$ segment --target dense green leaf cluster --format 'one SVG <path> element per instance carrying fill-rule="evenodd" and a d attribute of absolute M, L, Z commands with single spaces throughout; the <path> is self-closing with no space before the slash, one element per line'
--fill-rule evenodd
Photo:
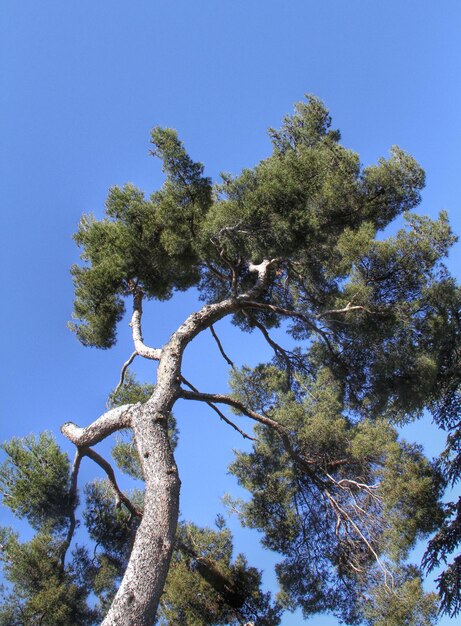
<path fill-rule="evenodd" d="M 439 293 L 441 307 L 445 313 L 444 334 L 444 341 L 438 362 L 437 376 L 432 395 L 431 409 L 435 422 L 447 433 L 446 446 L 438 461 L 438 465 L 448 485 L 453 486 L 457 485 L 461 474 L 461 424 L 460 420 L 461 410 L 461 369 L 460 365 L 461 335 L 461 291 L 458 289 Z M 428 571 L 443 566 L 444 568 L 438 579 L 438 585 L 442 600 L 442 610 L 452 616 L 458 616 L 461 610 L 461 556 L 459 552 L 461 544 L 461 498 L 454 502 L 450 502 L 445 505 L 443 522 L 435 536 L 429 543 L 424 559 L 424 564 Z"/>
<path fill-rule="evenodd" d="M 41 433 L 37 439 L 32 436 L 21 439 L 16 438 L 3 445 L 7 458 L 0 468 L 0 477 L 4 498 L 3 502 L 18 518 L 26 518 L 37 534 L 29 541 L 21 542 L 17 534 L 7 528 L 0 528 L 1 557 L 5 578 L 10 583 L 4 590 L 0 611 L 0 625 L 34 626 L 39 623 L 48 626 L 66 626 L 71 623 L 87 626 L 94 624 L 98 614 L 86 603 L 92 588 L 84 579 L 75 559 L 63 564 L 64 549 L 71 512 L 77 503 L 71 499 L 70 484 L 70 465 L 67 457 L 48 433 Z"/>
<path fill-rule="evenodd" d="M 163 189 L 146 199 L 141 191 L 131 184 L 111 188 L 106 203 L 106 218 L 98 222 L 91 214 L 82 218 L 74 240 L 83 248 L 82 259 L 90 265 L 83 267 L 75 265 L 72 269 L 76 295 L 74 315 L 77 320 L 83 320 L 85 324 L 72 324 L 83 344 L 107 348 L 115 342 L 115 325 L 124 313 L 123 297 L 132 292 L 135 286 L 141 286 L 148 298 L 169 299 L 174 289 L 184 290 L 198 281 L 198 258 L 192 244 L 197 229 L 211 202 L 211 184 L 203 175 L 203 167 L 191 161 L 174 131 L 157 129 L 152 132 L 152 141 L 155 147 L 154 153 L 163 159 L 167 180 Z"/>
<path fill-rule="evenodd" d="M 329 114 L 320 100 L 310 97 L 306 103 L 299 104 L 294 115 L 286 118 L 281 131 L 271 131 L 274 144 L 273 154 L 252 169 L 245 170 L 238 176 L 223 175 L 223 181 L 213 189 L 200 164 L 192 161 L 174 131 L 155 128 L 152 134 L 153 154 L 162 159 L 166 179 L 163 187 L 148 199 L 132 185 L 111 189 L 106 204 L 106 217 L 99 221 L 90 215 L 82 218 L 76 237 L 86 265 L 73 267 L 76 294 L 73 327 L 83 343 L 108 348 L 115 340 L 115 327 L 124 310 L 123 297 L 140 287 L 148 298 L 168 299 L 174 290 L 197 285 L 205 299 L 216 300 L 229 293 L 222 279 L 229 276 L 229 267 L 237 268 L 242 288 L 248 279 L 246 263 L 274 257 L 283 259 L 290 278 L 288 305 L 297 306 L 302 299 L 309 308 L 317 309 L 332 302 L 342 282 L 362 253 L 358 243 L 369 244 L 377 231 L 382 229 L 397 215 L 417 205 L 425 175 L 413 158 L 395 147 L 388 160 L 382 158 L 376 166 L 362 168 L 357 155 L 339 144 L 339 132 L 330 130 Z M 274 289 L 287 282 L 284 271 L 274 283 Z"/>
<path fill-rule="evenodd" d="M 297 398 L 282 390 L 277 398 L 276 389 L 282 379 L 274 368 L 258 366 L 256 378 L 247 370 L 244 375 L 237 373 L 233 380 L 234 392 L 255 410 L 262 412 L 286 427 L 292 438 L 292 450 L 287 450 L 278 434 L 264 426 L 258 426 L 258 438 L 251 453 L 238 453 L 230 470 L 251 494 L 251 500 L 237 504 L 243 523 L 263 532 L 263 544 L 284 556 L 276 569 L 285 602 L 291 607 L 301 606 L 306 616 L 322 611 L 331 611 L 348 623 L 362 619 L 363 599 L 371 580 L 385 579 L 393 563 L 400 563 L 418 538 L 422 538 L 435 529 L 442 516 L 439 501 L 442 484 L 439 474 L 427 461 L 418 447 L 399 441 L 396 432 L 386 420 L 352 421 L 344 411 L 340 386 L 328 370 L 321 370 L 315 380 L 301 380 Z"/>
<path fill-rule="evenodd" d="M 0 625 L 5 626 L 34 626 L 38 624 L 45 626 L 66 626 L 73 624 L 88 626 L 96 624 L 97 614 L 86 604 L 90 589 L 79 578 L 78 573 L 70 566 L 63 569 L 60 563 L 60 545 L 57 539 L 43 532 L 38 532 L 31 541 L 20 543 L 17 537 L 14 533 L 3 530 L 2 535 L 4 570 L 6 578 L 13 586 L 13 592 L 4 595 L 0 613 Z"/>
<path fill-rule="evenodd" d="M 245 557 L 240 554 L 232 561 L 232 538 L 222 519 L 218 519 L 218 529 L 200 528 L 193 524 L 181 524 L 178 529 L 178 542 L 179 550 L 175 552 L 168 576 L 166 589 L 161 601 L 157 624 L 164 626 L 175 624 L 187 626 L 226 625 L 242 624 L 251 621 L 264 626 L 277 626 L 280 622 L 281 606 L 271 604 L 270 594 L 260 592 L 261 573 L 254 568 L 248 566 Z"/>
<path fill-rule="evenodd" d="M 435 593 L 424 593 L 419 572 L 415 567 L 406 567 L 394 572 L 393 589 L 381 584 L 371 586 L 364 610 L 365 623 L 373 626 L 433 626 L 438 620 L 438 600 Z"/>
<path fill-rule="evenodd" d="M 65 524 L 68 510 L 72 503 L 69 502 L 69 464 L 67 456 L 60 450 L 53 437 L 47 433 L 41 433 L 37 441 L 33 435 L 23 439 L 14 438 L 10 441 L 1 445 L 8 458 L 0 467 L 0 489 L 3 494 L 5 504 L 20 518 L 25 518 L 36 531 L 43 528 L 60 529 Z"/>

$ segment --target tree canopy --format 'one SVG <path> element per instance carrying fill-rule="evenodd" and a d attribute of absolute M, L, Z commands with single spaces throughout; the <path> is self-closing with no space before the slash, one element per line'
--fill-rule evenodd
<path fill-rule="evenodd" d="M 459 545 L 458 505 L 441 505 L 444 486 L 457 476 L 459 427 L 459 289 L 442 263 L 455 239 L 444 212 L 436 221 L 414 214 L 426 177 L 412 157 L 396 146 L 374 166 L 363 167 L 357 154 L 342 146 L 324 103 L 311 96 L 284 119 L 281 130 L 271 129 L 272 154 L 255 166 L 213 184 L 201 164 L 192 160 L 173 129 L 152 130 L 152 154 L 161 159 L 166 182 L 149 197 L 131 184 L 110 189 L 103 219 L 84 215 L 75 236 L 83 263 L 72 268 L 75 291 L 73 330 L 83 345 L 109 349 L 116 341 L 117 325 L 131 301 L 134 352 L 122 368 L 121 382 L 111 395 L 107 412 L 83 429 L 68 421 L 61 431 L 77 447 L 73 465 L 48 433 L 4 444 L 7 459 L 0 471 L 4 502 L 18 517 L 27 519 L 37 535 L 23 543 L 12 530 L 3 530 L 4 566 L 8 581 L 0 624 L 69 624 L 117 623 L 207 625 L 252 623 L 263 626 L 277 626 L 284 611 L 301 608 L 305 617 L 327 611 L 349 624 L 429 626 L 437 619 L 437 597 L 422 590 L 422 570 L 406 561 L 416 541 L 439 529 L 429 548 L 425 566 L 434 567 Z M 230 470 L 249 494 L 245 501 L 227 500 L 244 524 L 260 531 L 263 545 L 279 554 L 277 574 L 280 589 L 275 599 L 261 588 L 261 572 L 248 564 L 244 555 L 232 556 L 232 536 L 219 516 L 215 530 L 178 520 L 179 478 L 173 454 L 179 434 L 172 411 L 178 398 L 202 403 L 253 443 L 251 452 L 237 452 Z M 209 327 L 230 370 L 230 393 L 204 393 L 184 377 L 181 367 L 186 346 Z M 197 289 L 202 302 L 161 347 L 146 346 L 141 329 L 144 300 L 163 301 L 186 289 Z M 273 352 L 273 359 L 253 367 L 232 362 L 212 325 L 228 316 L 242 333 L 259 332 Z M 400 438 L 395 426 L 420 416 L 429 407 L 440 425 L 450 431 L 447 452 L 437 465 L 430 462 L 419 447 Z M 121 492 L 112 466 L 92 446 L 120 431 L 112 456 L 119 469 L 139 481 L 131 493 Z M 459 563 L 457 559 L 441 577 L 442 608 L 453 613 L 460 605 Z M 158 362 L 157 379 L 141 385 L 126 370 L 137 355 Z M 108 477 L 86 485 L 79 500 L 77 482 L 82 457 L 94 460 Z M 252 434 L 221 409 L 222 405 L 256 423 Z M 74 543 L 80 518 L 95 548 Z M 277 327 L 291 337 L 288 349 L 273 337 Z M 387 226 L 401 217 L 390 235 Z"/>

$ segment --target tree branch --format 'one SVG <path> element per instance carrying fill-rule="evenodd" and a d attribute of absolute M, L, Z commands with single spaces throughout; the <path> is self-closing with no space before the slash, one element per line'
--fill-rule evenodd
<path fill-rule="evenodd" d="M 101 416 L 88 426 L 84 428 L 79 427 L 75 424 L 71 422 L 64 423 L 61 427 L 62 434 L 78 447 L 86 447 L 98 443 L 114 432 L 131 427 L 131 413 L 134 408 L 138 406 L 137 404 L 126 404 L 108 411 Z"/>
<path fill-rule="evenodd" d="M 229 396 L 221 394 L 214 394 L 195 391 L 189 391 L 182 389 L 179 394 L 183 399 L 201 401 L 208 403 L 221 403 L 231 406 L 246 416 L 275 430 L 280 433 L 286 434 L 285 428 L 280 424 L 274 420 L 251 410 L 240 402 Z"/>
<path fill-rule="evenodd" d="M 68 515 L 70 523 L 66 538 L 61 549 L 60 561 L 62 569 L 64 569 L 67 551 L 71 543 L 76 526 L 75 510 L 77 505 L 77 479 L 82 457 L 81 451 L 77 448 L 73 462 L 70 480 L 69 499 L 68 505 L 69 509 Z"/>
<path fill-rule="evenodd" d="M 204 401 L 209 407 L 217 413 L 221 420 L 222 420 L 229 425 L 234 429 L 241 434 L 244 439 L 248 439 L 254 441 L 255 439 L 242 430 L 233 422 L 222 413 L 216 405 L 208 401 Z M 194 393 L 200 393 L 197 388 L 192 385 L 188 380 L 181 376 L 181 381 L 191 389 Z"/>
<path fill-rule="evenodd" d="M 250 321 L 255 327 L 259 329 L 267 343 L 271 346 L 274 351 L 275 355 L 280 355 L 285 362 L 287 369 L 288 380 L 291 380 L 292 365 L 289 357 L 287 351 L 283 348 L 271 338 L 267 330 L 263 324 L 259 323 L 257 319 L 253 315 L 247 311 L 244 311 L 245 314 Z"/>
<path fill-rule="evenodd" d="M 330 352 L 336 356 L 327 333 L 317 326 L 302 313 L 267 303 L 262 303 L 255 301 L 242 301 L 242 307 L 247 308 L 245 307 L 263 310 L 268 310 L 283 316 L 298 319 L 303 322 L 324 340 Z"/>
<path fill-rule="evenodd" d="M 316 316 L 317 319 L 321 319 L 329 315 L 342 314 L 347 312 L 360 310 L 372 315 L 376 314 L 365 306 L 359 305 L 353 305 L 351 300 L 344 308 L 340 309 L 333 309 L 325 311 L 321 313 Z"/>
<path fill-rule="evenodd" d="M 280 437 L 286 451 L 291 458 L 298 466 L 302 468 L 316 486 L 323 491 L 326 486 L 315 470 L 318 464 L 314 465 L 297 452 L 291 443 L 290 434 L 287 428 L 278 422 L 266 416 L 251 410 L 238 400 L 226 395 L 205 393 L 181 389 L 180 396 L 184 399 L 225 404 L 231 406 L 238 411 L 250 418 L 276 431 Z"/>
<path fill-rule="evenodd" d="M 122 386 L 124 382 L 125 375 L 128 368 L 134 360 L 138 354 L 137 350 L 131 354 L 131 355 L 127 361 L 123 364 L 122 368 L 119 382 L 116 387 L 113 393 L 114 397 L 118 392 L 119 390 Z"/>
<path fill-rule="evenodd" d="M 210 329 L 211 333 L 217 344 L 219 350 L 221 354 L 227 363 L 235 370 L 235 366 L 233 362 L 224 351 L 222 344 L 214 329 L 213 325 L 210 325 Z"/>
<path fill-rule="evenodd" d="M 267 259 L 258 264 L 249 263 L 248 270 L 252 273 L 257 273 L 258 276 L 255 285 L 247 292 L 241 295 L 240 299 L 251 299 L 260 295 L 264 290 L 267 285 L 270 268 L 280 260 L 275 258 L 270 260 Z"/>
<path fill-rule="evenodd" d="M 143 291 L 139 287 L 135 287 L 133 295 L 133 312 L 130 324 L 132 331 L 133 340 L 136 353 L 145 358 L 153 360 L 160 360 L 162 350 L 149 347 L 144 344 L 141 327 Z"/>
<path fill-rule="evenodd" d="M 123 503 L 132 515 L 141 518 L 142 516 L 142 512 L 132 504 L 128 497 L 121 491 L 117 483 L 114 471 L 109 462 L 91 448 L 83 448 L 81 451 L 82 456 L 87 456 L 100 466 L 105 471 L 115 495 L 117 508 Z"/>
<path fill-rule="evenodd" d="M 227 315 L 234 313 L 247 306 L 247 302 L 257 297 L 263 292 L 268 280 L 269 269 L 276 259 L 263 261 L 260 265 L 249 264 L 249 270 L 258 273 L 258 277 L 253 287 L 244 293 L 212 304 L 208 304 L 204 306 L 198 311 L 191 314 L 172 335 L 169 341 L 162 350 L 162 354 L 167 351 L 172 356 L 176 359 L 178 372 L 177 376 L 179 381 L 179 370 L 180 364 L 179 355 L 182 355 L 185 348 L 198 334 L 213 324 Z M 160 368 L 159 375 L 160 377 L 162 372 Z M 162 368 L 162 361 L 159 367 Z"/>

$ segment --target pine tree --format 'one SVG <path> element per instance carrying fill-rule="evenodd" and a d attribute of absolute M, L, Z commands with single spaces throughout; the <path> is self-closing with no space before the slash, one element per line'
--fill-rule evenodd
<path fill-rule="evenodd" d="M 104 219 L 84 215 L 75 236 L 84 263 L 72 268 L 75 292 L 73 329 L 82 344 L 107 349 L 115 343 L 117 325 L 131 301 L 134 351 L 123 367 L 120 384 L 111 396 L 111 407 L 88 427 L 64 424 L 61 431 L 77 448 L 72 466 L 49 436 L 6 444 L 7 461 L 0 474 L 6 504 L 38 532 L 30 544 L 21 544 L 14 533 L 5 531 L 5 569 L 12 586 L 3 605 L 3 623 L 14 614 L 18 624 L 48 623 L 64 624 L 70 610 L 75 624 L 154 624 L 279 624 L 281 611 L 301 607 L 305 616 L 329 610 L 348 623 L 383 624 L 382 615 L 389 615 L 386 623 L 433 624 L 436 600 L 422 592 L 420 571 L 404 563 L 414 542 L 436 529 L 443 517 L 440 499 L 444 483 L 440 470 L 429 463 L 418 447 L 399 439 L 394 424 L 419 416 L 437 388 L 446 342 L 447 302 L 455 297 L 456 286 L 441 262 L 455 240 L 444 212 L 436 221 L 410 213 L 419 203 L 425 175 L 413 158 L 395 146 L 377 165 L 363 168 L 356 154 L 342 146 L 324 104 L 311 96 L 284 119 L 281 130 L 271 130 L 272 154 L 253 168 L 213 185 L 200 163 L 192 161 L 174 130 L 157 128 L 152 131 L 152 154 L 162 159 L 166 182 L 149 197 L 132 185 L 110 189 Z M 172 412 L 178 398 L 203 403 L 254 444 L 251 453 L 237 453 L 231 470 L 250 494 L 249 501 L 233 503 L 244 524 L 261 530 L 264 545 L 281 554 L 277 571 L 281 591 L 274 602 L 260 588 L 260 574 L 240 555 L 232 559 L 232 538 L 220 519 L 216 530 L 178 522 L 180 481 L 173 453 L 178 434 Z M 200 392 L 182 373 L 182 357 L 189 343 L 209 328 L 232 371 L 230 394 Z M 190 314 L 161 348 L 145 344 L 142 331 L 143 301 L 163 301 L 186 289 L 198 290 L 204 306 Z M 251 368 L 234 365 L 213 325 L 226 317 L 243 333 L 259 332 L 273 351 L 273 360 Z M 73 545 L 78 513 L 77 471 L 84 456 L 104 469 L 108 480 L 87 485 L 82 517 L 97 551 Z M 126 430 L 130 435 L 116 444 L 113 457 L 121 470 L 144 481 L 144 489 L 127 495 L 119 489 L 113 467 L 92 447 L 109 436 Z M 139 387 L 126 371 L 136 356 L 158 362 L 156 381 Z M 223 411 L 223 406 L 256 422 L 251 436 Z M 284 328 L 297 345 L 289 350 L 274 339 L 273 328 Z M 40 554 L 56 567 L 54 577 L 31 566 Z M 48 622 L 47 604 L 60 604 L 63 616 Z M 401 215 L 403 226 L 391 237 L 382 231 Z M 92 591 L 99 601 L 95 608 L 86 601 Z M 24 480 L 34 486 L 29 499 Z M 381 617 L 372 611 L 381 605 Z"/>

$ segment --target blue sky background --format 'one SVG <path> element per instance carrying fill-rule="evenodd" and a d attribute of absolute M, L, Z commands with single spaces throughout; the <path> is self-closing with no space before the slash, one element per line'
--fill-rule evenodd
<path fill-rule="evenodd" d="M 1 350 L 2 439 L 44 429 L 58 433 L 60 424 L 68 419 L 84 425 L 103 412 L 107 393 L 116 385 L 122 363 L 133 350 L 126 320 L 121 324 L 118 345 L 109 352 L 83 348 L 66 328 L 73 297 L 69 268 L 79 255 L 71 238 L 82 212 L 92 211 L 101 217 L 107 187 L 129 181 L 150 192 L 162 183 L 161 166 L 148 156 L 149 129 L 156 124 L 177 128 L 193 158 L 205 162 L 207 173 L 216 178 L 220 171 L 236 172 L 255 163 L 270 152 L 266 129 L 277 124 L 304 93 L 314 93 L 326 101 L 345 144 L 358 152 L 364 164 L 372 163 L 395 143 L 412 153 L 427 170 L 427 184 L 420 212 L 435 216 L 440 209 L 448 209 L 455 232 L 461 233 L 459 198 L 461 127 L 460 51 L 461 3 L 457 0 L 316 0 L 198 0 L 194 1 L 123 0 L 2 0 L 0 8 L 0 166 L 1 178 L 0 267 L 4 299 L 0 310 Z M 189 404 L 176 407 L 182 437 L 177 456 L 183 481 L 182 508 L 184 516 L 200 524 L 212 524 L 224 491 L 236 491 L 225 470 L 240 440 L 208 411 Z M 226 368 L 210 339 L 204 336 L 188 350 L 185 373 L 203 390 L 222 391 L 226 389 Z M 158 347 L 197 304 L 194 294 L 182 294 L 172 302 L 147 308 L 144 334 L 147 342 Z M 225 324 L 218 325 L 222 340 L 234 360 L 252 364 L 267 354 L 255 336 L 242 338 Z M 272 585 L 271 555 L 261 553 L 255 533 L 238 532 L 237 549 L 247 551 L 251 563 L 265 569 L 267 585 Z M 405 434 L 421 441 L 429 455 L 435 455 L 444 441 L 427 420 L 409 427 Z M 448 262 L 459 278 L 460 245 L 456 246 Z M 153 379 L 153 364 L 136 364 L 140 377 Z M 322 616 L 309 621 L 317 626 L 334 626 L 338 621 Z M 82 478 L 94 476 L 94 468 L 86 460 Z M 283 623 L 289 626 L 303 622 L 299 616 L 288 616 Z M 445 618 L 440 624 L 455 623 Z"/>

